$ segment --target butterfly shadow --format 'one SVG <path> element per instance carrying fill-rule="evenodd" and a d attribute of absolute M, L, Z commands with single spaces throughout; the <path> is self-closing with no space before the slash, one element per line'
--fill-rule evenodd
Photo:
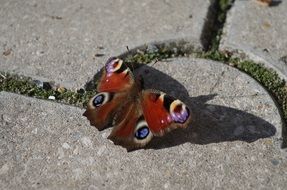
<path fill-rule="evenodd" d="M 189 142 L 190 143 L 203 145 L 211 143 L 218 143 L 228 141 L 238 141 L 253 142 L 261 138 L 269 137 L 275 135 L 276 129 L 273 125 L 263 119 L 249 113 L 236 109 L 224 106 L 209 104 L 208 101 L 213 99 L 219 94 L 211 94 L 194 97 L 190 97 L 184 86 L 174 79 L 167 75 L 155 69 L 148 66 L 143 66 L 135 72 L 137 76 L 140 75 L 144 80 L 144 87 L 147 89 L 158 89 L 180 99 L 187 104 L 192 111 L 192 118 L 193 120 L 190 126 L 185 129 L 177 129 L 169 133 L 162 137 L 154 137 L 151 142 L 147 145 L 146 149 L 161 149 L 175 146 Z"/>
<path fill-rule="evenodd" d="M 280 5 L 282 2 L 282 0 L 273 0 L 270 4 L 270 5 L 268 6 L 273 7 Z"/>

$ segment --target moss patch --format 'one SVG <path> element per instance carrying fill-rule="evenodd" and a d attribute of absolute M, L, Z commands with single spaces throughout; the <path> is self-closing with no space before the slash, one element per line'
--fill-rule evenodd
<path fill-rule="evenodd" d="M 143 64 L 147 64 L 152 62 L 156 60 L 161 60 L 173 57 L 180 57 L 185 56 L 192 53 L 196 51 L 192 45 L 184 41 L 178 41 L 180 42 L 161 43 L 146 45 L 133 51 L 134 52 L 128 52 L 128 54 L 124 54 L 120 56 L 119 57 L 123 59 L 128 66 L 130 66 L 132 69 Z"/>
<path fill-rule="evenodd" d="M 49 89 L 44 89 L 44 87 L 39 87 L 31 78 L 27 77 L 19 76 L 1 72 L 0 75 L 0 91 L 6 91 L 24 95 L 32 97 L 34 97 L 42 99 L 47 99 L 52 96 L 55 97 L 55 101 L 58 102 L 62 103 L 75 105 L 80 107 L 84 107 L 87 103 L 88 99 L 92 96 L 93 92 L 91 91 L 87 91 L 81 90 L 78 92 L 74 92 L 66 89 L 62 87 L 57 87 Z"/>
<path fill-rule="evenodd" d="M 217 51 L 219 46 L 222 33 L 224 24 L 226 19 L 226 16 L 228 11 L 231 7 L 234 1 L 235 0 L 218 0 L 220 1 L 216 1 L 214 7 L 215 5 L 216 12 L 214 16 L 217 18 L 214 21 L 213 25 L 210 30 L 211 30 L 210 33 L 212 34 L 210 42 L 208 49 L 210 51 Z"/>

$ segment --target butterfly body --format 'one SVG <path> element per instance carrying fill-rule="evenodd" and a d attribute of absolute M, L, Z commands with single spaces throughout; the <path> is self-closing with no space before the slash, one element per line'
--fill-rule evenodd
<path fill-rule="evenodd" d="M 97 88 L 98 93 L 89 101 L 87 109 L 83 115 L 87 117 L 91 124 L 101 130 L 111 125 L 114 127 L 109 137 L 115 144 L 119 144 L 129 149 L 137 148 L 145 146 L 151 140 L 153 136 L 161 136 L 173 129 L 178 128 L 184 128 L 188 126 L 191 121 L 191 114 L 189 109 L 183 102 L 168 95 L 160 91 L 151 89 L 143 90 L 141 85 L 135 80 L 129 68 L 119 58 L 110 58 L 107 62 L 105 66 Z"/>

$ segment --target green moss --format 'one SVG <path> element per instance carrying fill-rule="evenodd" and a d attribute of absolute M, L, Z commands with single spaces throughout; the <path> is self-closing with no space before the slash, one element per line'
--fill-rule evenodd
<path fill-rule="evenodd" d="M 234 1 L 235 0 L 218 0 L 220 1 L 216 1 L 214 6 L 215 6 L 216 11 L 214 16 L 217 18 L 214 21 L 213 27 L 212 27 L 210 32 L 212 33 L 210 47 L 208 48 L 210 52 L 211 51 L 217 51 L 219 46 L 222 33 L 224 24 L 225 23 L 227 11 L 230 9 Z"/>
<path fill-rule="evenodd" d="M 80 92 L 75 92 L 62 88 L 49 89 L 45 89 L 42 87 L 38 87 L 35 83 L 31 78 L 19 76 L 1 72 L 0 79 L 0 91 L 6 91 L 24 95 L 32 97 L 34 97 L 42 99 L 48 99 L 50 95 L 55 97 L 55 101 L 63 103 L 68 104 L 76 105 L 82 107 L 86 105 L 89 98 L 91 97 L 93 93 L 92 91 Z"/>
<path fill-rule="evenodd" d="M 132 53 L 125 56 L 121 57 L 128 65 L 133 67 L 142 65 L 143 64 L 147 64 L 152 62 L 156 60 L 161 60 L 173 57 L 178 57 L 186 55 L 188 53 L 193 51 L 193 47 L 184 47 L 186 43 L 180 43 L 176 45 L 174 44 L 164 44 L 150 45 L 154 48 L 149 50 L 149 46 L 145 46 L 139 50 L 136 51 L 136 53 Z"/>
<path fill-rule="evenodd" d="M 218 18 L 217 20 L 222 23 L 226 22 L 225 21 L 227 11 L 230 9 L 234 1 L 235 0 L 220 0 L 218 1 L 219 7 L 219 11 L 218 9 L 219 15 L 218 13 Z"/>

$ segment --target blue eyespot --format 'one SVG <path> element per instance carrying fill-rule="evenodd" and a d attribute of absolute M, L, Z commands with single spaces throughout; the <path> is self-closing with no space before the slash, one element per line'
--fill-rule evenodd
<path fill-rule="evenodd" d="M 95 108 L 99 107 L 109 102 L 113 99 L 114 95 L 114 93 L 110 92 L 103 92 L 96 94 L 93 98 L 92 103 Z"/>
<path fill-rule="evenodd" d="M 150 132 L 148 127 L 145 126 L 140 128 L 135 132 L 135 137 L 140 140 L 144 139 L 149 135 L 149 131 Z"/>
<path fill-rule="evenodd" d="M 97 107 L 101 106 L 103 104 L 105 96 L 104 98 L 104 94 L 101 94 L 99 95 L 98 96 L 94 98 L 93 103 L 94 106 Z"/>

